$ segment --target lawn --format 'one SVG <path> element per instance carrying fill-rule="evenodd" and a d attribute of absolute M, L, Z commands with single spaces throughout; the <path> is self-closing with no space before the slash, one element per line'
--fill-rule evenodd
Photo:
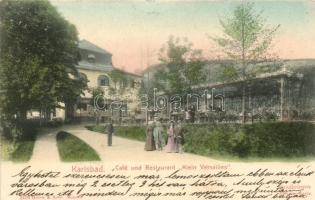
<path fill-rule="evenodd" d="M 35 140 L 26 140 L 24 141 L 19 141 L 14 145 L 16 146 L 15 150 L 11 155 L 11 160 L 15 162 L 25 162 L 29 161 L 32 155 L 35 142 Z"/>
<path fill-rule="evenodd" d="M 67 162 L 88 161 L 100 161 L 100 157 L 99 156 L 93 148 L 77 137 L 69 133 L 62 131 L 57 134 L 57 144 L 59 153 L 61 160 Z"/>
<path fill-rule="evenodd" d="M 6 137 L 1 137 L 1 160 L 9 160 L 15 162 L 26 162 L 30 160 L 33 153 L 33 150 L 35 142 L 35 137 L 37 136 L 35 136 L 31 138 L 19 138 L 21 139 L 15 141 L 15 143 L 11 140 L 4 138 Z"/>
<path fill-rule="evenodd" d="M 0 138 L 1 146 L 0 144 L 1 148 L 1 155 L 0 157 L 2 161 L 5 161 L 10 160 L 12 151 L 13 151 L 13 144 L 8 140 L 3 137 Z"/>

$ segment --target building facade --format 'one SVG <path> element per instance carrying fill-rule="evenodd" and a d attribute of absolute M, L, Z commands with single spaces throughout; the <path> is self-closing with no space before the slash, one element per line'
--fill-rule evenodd
<path fill-rule="evenodd" d="M 88 88 L 80 98 L 79 102 L 75 109 L 75 117 L 85 119 L 93 118 L 98 114 L 103 122 L 104 120 L 110 118 L 117 120 L 121 120 L 129 118 L 132 118 L 137 110 L 138 104 L 138 92 L 141 80 L 140 76 L 120 70 L 114 67 L 112 63 L 112 54 L 105 50 L 86 40 L 79 41 L 80 59 L 78 63 L 77 68 L 80 75 L 87 80 L 87 84 Z M 102 89 L 104 99 L 108 105 L 104 105 L 101 102 L 94 99 L 92 94 L 94 89 Z M 119 102 L 119 108 L 110 107 L 112 102 Z M 119 72 L 119 77 L 113 77 L 115 69 L 118 74 Z M 95 103 L 100 104 L 100 105 L 95 105 Z"/>
<path fill-rule="evenodd" d="M 87 80 L 87 88 L 80 97 L 77 103 L 68 117 L 82 121 L 87 120 L 94 120 L 96 116 L 102 121 L 108 119 L 121 120 L 133 118 L 138 108 L 138 92 L 141 81 L 141 77 L 137 75 L 126 72 L 114 67 L 112 63 L 112 54 L 109 52 L 86 40 L 81 40 L 78 45 L 79 49 L 79 61 L 76 67 L 80 77 Z M 103 99 L 110 105 L 103 109 L 104 105 L 96 107 L 93 95 L 93 90 L 102 90 Z M 56 108 L 51 114 L 50 119 L 56 119 L 64 121 L 66 117 L 65 109 Z M 28 118 L 40 118 L 40 112 L 34 110 L 29 112 L 28 113 Z M 116 106 L 113 110 L 109 107 L 112 102 L 119 102 L 119 108 Z M 113 77 L 114 71 L 120 75 L 119 78 Z M 64 104 L 60 104 L 61 107 L 64 107 Z"/>

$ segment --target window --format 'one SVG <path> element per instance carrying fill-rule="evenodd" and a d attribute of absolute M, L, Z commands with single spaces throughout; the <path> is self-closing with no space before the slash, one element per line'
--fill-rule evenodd
<path fill-rule="evenodd" d="M 101 86 L 109 86 L 109 78 L 105 75 L 100 75 L 98 78 L 98 85 Z"/>
<path fill-rule="evenodd" d="M 120 83 L 120 88 L 126 88 L 127 86 L 127 81 L 125 80 L 121 80 Z"/>
<path fill-rule="evenodd" d="M 95 55 L 93 54 L 88 54 L 88 62 L 93 63 L 95 62 Z"/>

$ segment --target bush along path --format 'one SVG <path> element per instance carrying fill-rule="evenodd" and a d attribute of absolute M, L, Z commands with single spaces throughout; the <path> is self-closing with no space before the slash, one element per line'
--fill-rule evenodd
<path fill-rule="evenodd" d="M 304 122 L 269 122 L 265 123 L 259 123 L 242 125 L 242 124 L 183 124 L 185 140 L 184 152 L 196 154 L 213 158 L 220 160 L 239 161 L 310 161 L 315 159 L 315 124 Z M 144 126 L 132 126 L 128 127 L 115 127 L 115 135 L 137 141 L 144 141 L 146 133 Z M 104 126 L 86 126 L 86 129 L 104 134 L 105 130 Z"/>
<path fill-rule="evenodd" d="M 232 124 L 219 124 L 215 125 L 211 124 L 197 125 L 188 125 L 184 127 L 185 131 L 185 141 L 187 141 L 185 145 L 186 152 L 189 152 L 201 155 L 213 157 L 215 155 L 227 155 L 245 158 L 297 158 L 310 157 L 315 158 L 315 150 L 314 146 L 315 142 L 315 125 L 307 122 L 271 122 L 269 123 L 259 123 L 246 125 Z"/>

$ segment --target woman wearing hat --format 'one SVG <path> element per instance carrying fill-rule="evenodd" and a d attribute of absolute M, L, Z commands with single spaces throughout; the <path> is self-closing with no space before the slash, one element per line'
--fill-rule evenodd
<path fill-rule="evenodd" d="M 152 151 L 156 149 L 153 136 L 154 124 L 154 122 L 153 121 L 149 121 L 146 132 L 146 137 L 145 150 L 148 151 Z"/>
<path fill-rule="evenodd" d="M 170 120 L 169 128 L 167 132 L 168 137 L 167 142 L 167 144 L 165 148 L 166 152 L 170 153 L 175 152 L 175 141 L 174 128 L 175 128 L 174 126 L 175 124 L 173 120 L 171 122 Z"/>

